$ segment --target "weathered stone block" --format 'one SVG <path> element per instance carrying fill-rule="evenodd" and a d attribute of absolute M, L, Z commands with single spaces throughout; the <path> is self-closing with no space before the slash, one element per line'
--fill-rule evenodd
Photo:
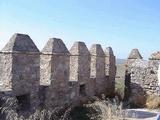
<path fill-rule="evenodd" d="M 41 60 L 40 59 L 41 63 L 40 65 L 41 67 L 40 74 L 41 72 L 40 82 L 41 80 L 40 84 L 44 86 L 48 86 L 45 90 L 45 105 L 47 108 L 51 108 L 57 106 L 65 105 L 65 104 L 69 103 L 68 83 L 69 79 L 69 65 L 70 61 L 69 57 L 70 55 L 65 45 L 61 39 L 53 38 L 51 39 L 49 39 L 49 40 L 45 46 L 42 51 Z"/>
<path fill-rule="evenodd" d="M 109 78 L 106 83 L 107 83 L 107 91 L 108 89 L 107 94 L 112 96 L 113 95 L 114 95 L 115 86 L 115 82 L 116 70 L 116 62 L 115 57 L 113 53 L 113 51 L 111 47 L 109 47 L 105 49 L 105 75 L 110 77 L 107 78 Z"/>
<path fill-rule="evenodd" d="M 70 51 L 71 55 L 70 58 L 70 81 L 77 81 L 79 85 L 77 89 L 78 89 L 78 93 L 77 93 L 78 95 L 77 96 L 83 97 L 87 95 L 89 96 L 91 95 L 90 82 L 89 84 L 90 78 L 90 54 L 85 44 L 86 43 L 81 42 L 77 42 L 71 47 Z"/>
<path fill-rule="evenodd" d="M 35 45 L 32 40 L 28 35 L 22 34 L 14 34 L 11 38 L 10 40 L 4 48 L 3 48 L 0 57 L 1 55 L 0 66 L 0 76 L 1 82 L 6 89 L 11 89 L 12 91 L 12 95 L 19 97 L 18 96 L 28 95 L 29 97 L 29 103 L 31 104 L 32 108 L 36 107 L 38 104 L 38 98 L 39 78 L 39 66 L 40 68 L 39 62 L 40 58 L 39 57 L 39 51 L 37 47 Z"/>
<path fill-rule="evenodd" d="M 106 87 L 105 72 L 105 55 L 103 50 L 101 46 L 102 45 L 96 44 L 92 45 L 92 46 L 90 50 L 91 58 L 91 70 L 90 77 L 95 79 L 95 88 L 91 88 L 93 89 L 97 89 L 95 91 L 95 94 L 101 94 L 106 92 Z"/>

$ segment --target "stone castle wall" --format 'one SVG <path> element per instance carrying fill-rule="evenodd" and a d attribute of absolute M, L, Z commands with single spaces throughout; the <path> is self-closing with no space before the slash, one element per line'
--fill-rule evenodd
<path fill-rule="evenodd" d="M 150 59 L 149 61 L 141 59 L 143 58 L 141 57 L 135 57 L 133 58 L 129 58 L 127 61 L 128 69 L 127 73 L 128 72 L 130 76 L 130 87 L 131 91 L 130 95 L 130 99 L 129 99 L 131 103 L 141 106 L 144 106 L 146 104 L 146 100 L 147 96 L 154 95 L 159 95 L 158 75 L 159 60 Z M 139 55 L 139 52 L 138 53 Z"/>
<path fill-rule="evenodd" d="M 106 48 L 105 53 L 99 44 L 93 45 L 89 51 L 84 42 L 75 42 L 69 51 L 61 39 L 53 38 L 49 40 L 41 52 L 37 48 L 30 37 L 28 35 L 20 34 L 14 34 L 10 40 L 0 53 L 0 91 L 6 93 L 6 92 L 13 96 L 17 97 L 20 102 L 24 101 L 30 105 L 33 109 L 40 105 L 48 108 L 65 105 L 70 103 L 74 104 L 84 100 L 89 96 L 104 94 L 112 96 L 114 94 L 115 78 L 115 71 L 116 73 L 115 64 L 115 57 L 111 48 Z"/>

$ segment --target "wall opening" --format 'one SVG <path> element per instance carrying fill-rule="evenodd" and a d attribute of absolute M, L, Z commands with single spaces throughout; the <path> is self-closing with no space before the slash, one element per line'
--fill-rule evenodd
<path fill-rule="evenodd" d="M 85 84 L 81 84 L 79 87 L 79 94 L 82 96 L 86 96 L 86 85 Z"/>
<path fill-rule="evenodd" d="M 18 103 L 18 110 L 22 110 L 23 111 L 31 109 L 30 108 L 30 94 L 23 94 L 25 95 L 17 96 L 16 96 Z"/>
<path fill-rule="evenodd" d="M 39 89 L 39 95 L 40 105 L 41 107 L 45 107 L 46 94 L 48 87 L 49 86 L 40 86 Z"/>
<path fill-rule="evenodd" d="M 154 74 L 156 73 L 152 70 L 151 69 L 150 74 Z"/>
<path fill-rule="evenodd" d="M 131 73 L 129 73 L 126 69 L 125 76 L 125 83 L 124 96 L 123 100 L 126 101 L 129 99 L 131 91 L 130 84 L 131 86 Z"/>

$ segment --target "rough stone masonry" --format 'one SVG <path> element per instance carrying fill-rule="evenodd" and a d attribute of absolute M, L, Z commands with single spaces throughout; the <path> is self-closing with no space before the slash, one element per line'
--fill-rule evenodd
<path fill-rule="evenodd" d="M 130 102 L 136 105 L 143 106 L 145 105 L 147 96 L 152 95 L 159 95 L 158 70 L 159 65 L 160 61 L 160 54 L 159 52 L 155 53 L 153 53 L 149 59 L 149 61 L 145 60 L 143 60 L 143 58 L 139 52 L 138 49 L 133 49 L 130 54 L 127 61 L 127 65 L 128 67 L 127 72 L 129 73 L 130 77 L 130 87 L 131 91 L 130 96 Z"/>
<path fill-rule="evenodd" d="M 40 53 L 38 49 L 35 45 L 32 40 L 28 35 L 20 34 L 14 34 L 11 38 L 10 40 L 2 50 L 0 54 L 0 79 L 1 87 L 0 85 L 1 91 L 12 91 L 12 96 L 16 96 L 18 98 L 16 99 L 21 99 L 21 96 L 25 97 L 23 98 L 30 101 L 27 107 L 33 108 L 37 107 L 39 102 L 38 95 L 39 88 L 40 70 Z"/>
<path fill-rule="evenodd" d="M 101 94 L 100 93 L 104 92 L 107 85 L 105 81 L 106 81 L 105 78 L 105 54 L 101 46 L 102 45 L 96 44 L 92 45 L 92 46 L 90 50 L 91 56 L 91 69 L 90 76 L 91 80 L 95 82 L 96 83 L 93 89 L 95 89 L 95 93 L 97 94 Z M 94 85 L 93 83 L 92 87 Z"/>
<path fill-rule="evenodd" d="M 70 54 L 66 47 L 61 39 L 53 38 L 51 38 L 47 43 L 43 49 L 42 52 L 40 62 L 40 83 L 43 93 L 45 90 L 45 94 L 42 94 L 45 99 L 43 100 L 42 101 L 46 107 L 53 107 L 61 105 L 65 105 L 64 104 L 69 102 L 68 89 L 69 73 L 69 62 L 70 64 L 69 56 Z"/>
<path fill-rule="evenodd" d="M 28 35 L 16 33 L 11 38 L 4 48 L 0 51 L 0 90 L 2 94 L 10 95 L 17 98 L 19 104 L 28 109 L 34 109 L 39 106 L 50 108 L 58 106 L 63 106 L 69 104 L 77 104 L 89 97 L 96 95 L 105 94 L 111 97 L 114 93 L 115 77 L 116 70 L 115 65 L 115 57 L 113 53 L 112 48 L 106 48 L 105 53 L 100 44 L 94 44 L 89 51 L 84 42 L 75 42 L 69 52 L 62 40 L 57 38 L 51 38 L 40 53 L 38 49 L 31 38 Z"/>

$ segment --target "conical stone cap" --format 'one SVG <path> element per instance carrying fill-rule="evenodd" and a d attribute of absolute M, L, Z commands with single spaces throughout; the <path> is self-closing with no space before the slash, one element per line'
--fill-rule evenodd
<path fill-rule="evenodd" d="M 75 42 L 73 46 L 71 47 L 70 51 L 71 55 L 90 55 L 90 54 L 87 47 L 86 46 L 84 42 Z"/>
<path fill-rule="evenodd" d="M 105 56 L 105 54 L 100 44 L 94 44 L 91 46 L 90 53 L 92 55 L 101 56 Z"/>
<path fill-rule="evenodd" d="M 150 58 L 148 59 L 153 60 L 160 60 L 160 51 L 158 51 L 156 52 L 151 54 Z"/>
<path fill-rule="evenodd" d="M 140 53 L 138 49 L 132 49 L 132 50 L 128 58 L 129 59 L 143 59 L 143 58 Z"/>
<path fill-rule="evenodd" d="M 33 41 L 28 35 L 24 34 L 15 33 L 10 39 L 9 41 L 2 50 L 2 52 L 39 52 L 38 48 L 36 46 Z"/>
<path fill-rule="evenodd" d="M 69 52 L 67 48 L 61 39 L 57 38 L 50 38 L 49 40 L 43 49 L 42 52 L 43 53 L 51 54 L 56 53 L 65 53 L 69 54 Z"/>
<path fill-rule="evenodd" d="M 107 47 L 105 50 L 105 55 L 108 56 L 114 56 L 114 55 L 113 51 L 111 47 Z"/>

